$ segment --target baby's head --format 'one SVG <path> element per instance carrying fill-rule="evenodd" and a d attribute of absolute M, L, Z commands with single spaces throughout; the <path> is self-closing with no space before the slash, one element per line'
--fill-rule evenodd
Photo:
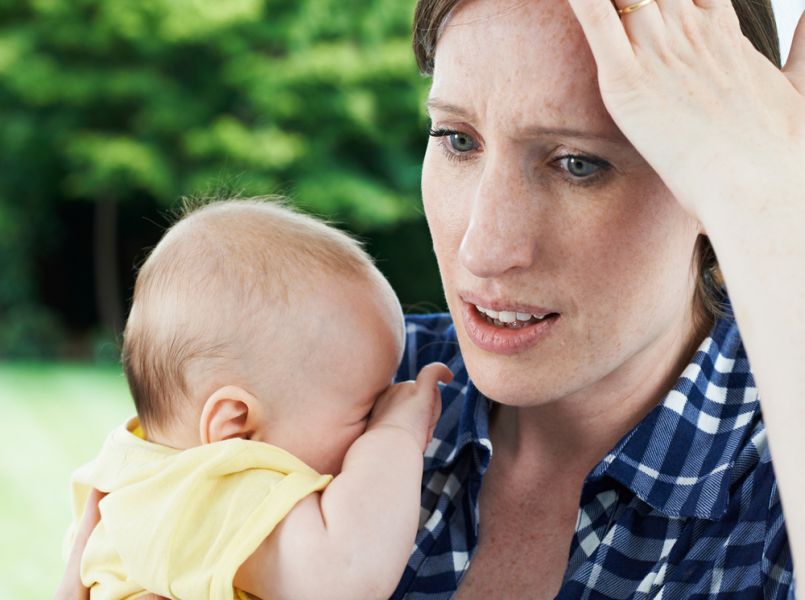
<path fill-rule="evenodd" d="M 400 305 L 390 286 L 358 243 L 346 234 L 276 202 L 260 200 L 232 200 L 209 204 L 188 214 L 166 233 L 137 274 L 133 304 L 124 335 L 123 364 L 141 422 L 150 440 L 180 449 L 239 436 L 272 443 L 288 450 L 320 472 L 338 472 L 346 450 L 363 431 L 375 399 L 391 382 L 402 352 L 404 333 Z"/>

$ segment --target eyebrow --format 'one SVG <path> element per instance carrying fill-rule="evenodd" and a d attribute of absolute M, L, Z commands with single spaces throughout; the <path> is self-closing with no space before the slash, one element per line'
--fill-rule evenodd
<path fill-rule="evenodd" d="M 582 139 L 592 139 L 605 141 L 620 144 L 628 144 L 627 139 L 622 134 L 606 135 L 598 134 L 578 129 L 570 128 L 564 128 L 548 127 L 533 125 L 522 129 L 523 134 L 534 137 L 543 136 L 572 137 Z M 474 114 L 459 106 L 443 101 L 438 98 L 432 97 L 427 100 L 426 105 L 429 114 L 432 109 L 452 114 L 467 120 L 473 120 Z"/>
<path fill-rule="evenodd" d="M 426 108 L 430 114 L 431 109 L 436 109 L 469 119 L 472 115 L 471 113 L 460 107 L 443 101 L 434 97 L 430 97 L 426 102 Z"/>

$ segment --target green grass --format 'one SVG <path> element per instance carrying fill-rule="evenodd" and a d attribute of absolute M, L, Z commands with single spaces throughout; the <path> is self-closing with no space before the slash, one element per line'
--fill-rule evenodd
<path fill-rule="evenodd" d="M 65 531 L 71 521 L 69 487 L 70 474 L 74 469 L 94 456 L 109 431 L 135 412 L 120 368 L 67 364 L 0 364 L 0 423 L 3 438 L 0 457 L 0 598 L 29 599 L 50 598 L 63 572 L 62 544 Z"/>

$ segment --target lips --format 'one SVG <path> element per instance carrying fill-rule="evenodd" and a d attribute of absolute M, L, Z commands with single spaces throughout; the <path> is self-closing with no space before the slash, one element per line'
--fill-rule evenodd
<path fill-rule="evenodd" d="M 470 341 L 482 350 L 501 355 L 515 355 L 536 346 L 550 334 L 561 317 L 560 313 L 541 307 L 531 305 L 475 298 L 462 294 L 464 327 Z"/>

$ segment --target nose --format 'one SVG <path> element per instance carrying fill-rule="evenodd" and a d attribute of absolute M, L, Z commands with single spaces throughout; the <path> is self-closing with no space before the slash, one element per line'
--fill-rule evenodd
<path fill-rule="evenodd" d="M 482 175 L 477 181 L 469 220 L 459 248 L 459 258 L 464 267 L 476 276 L 484 278 L 495 277 L 516 269 L 526 269 L 533 264 L 535 256 L 536 226 L 534 222 L 536 199 L 529 193 L 527 177 L 515 160 L 507 160 L 501 156 L 494 158 L 488 154 Z"/>

